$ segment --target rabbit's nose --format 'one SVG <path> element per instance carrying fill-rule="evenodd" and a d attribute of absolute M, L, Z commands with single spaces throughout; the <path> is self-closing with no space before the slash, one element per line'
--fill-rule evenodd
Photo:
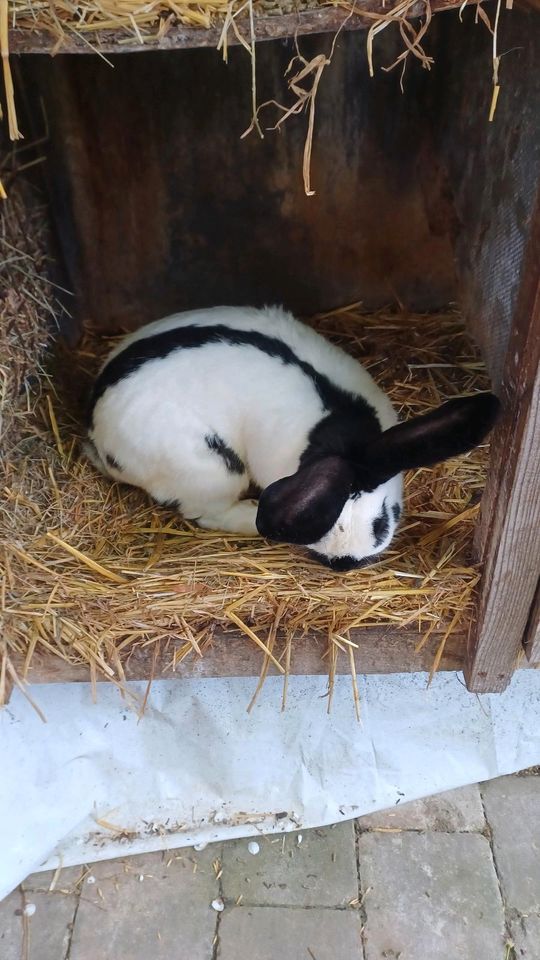
<path fill-rule="evenodd" d="M 344 572 L 369 565 L 376 559 L 372 556 L 360 559 L 348 555 L 339 557 L 330 557 L 313 550 L 309 550 L 308 552 L 312 559 L 337 572 Z"/>

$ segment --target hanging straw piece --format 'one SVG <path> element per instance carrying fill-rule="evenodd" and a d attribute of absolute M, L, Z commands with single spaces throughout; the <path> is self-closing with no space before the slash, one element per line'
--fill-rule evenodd
<path fill-rule="evenodd" d="M 353 692 L 354 705 L 356 718 L 358 723 L 361 723 L 360 706 L 360 700 L 357 681 L 356 667 L 353 647 L 349 645 L 349 661 Z"/>
<path fill-rule="evenodd" d="M 498 29 L 502 0 L 497 0 L 497 4 L 493 32 L 493 89 L 489 115 L 489 122 L 493 122 L 496 110 L 500 90 L 499 77 L 500 57 L 498 53 Z"/>
<path fill-rule="evenodd" d="M 274 100 L 266 101 L 257 108 L 255 94 L 253 94 L 253 114 L 251 124 L 242 135 L 241 139 L 245 138 L 255 127 L 263 137 L 257 116 L 261 110 L 271 105 L 276 107 L 284 115 L 269 129 L 274 131 L 279 129 L 291 116 L 300 114 L 306 109 L 308 113 L 308 124 L 304 147 L 302 168 L 305 194 L 310 197 L 316 195 L 311 185 L 311 163 L 315 118 L 315 106 L 317 93 L 324 69 L 331 64 L 336 44 L 340 34 L 356 11 L 356 0 L 348 15 L 339 27 L 333 39 L 329 57 L 321 54 L 308 61 L 301 55 L 297 37 L 295 37 L 296 54 L 288 65 L 285 76 L 291 73 L 297 61 L 301 66 L 288 82 L 289 90 L 296 98 L 290 107 L 286 107 Z M 303 82 L 311 78 L 311 86 L 303 85 Z M 252 62 L 254 65 L 254 46 Z"/>
<path fill-rule="evenodd" d="M 410 52 L 421 60 L 424 66 L 429 66 L 433 61 L 427 57 L 420 45 L 419 41 L 427 29 L 425 24 L 417 34 L 411 27 L 412 34 L 419 39 L 411 41 L 406 35 L 403 29 L 403 25 L 406 21 L 406 17 L 417 4 L 417 0 L 401 0 L 392 10 L 379 14 L 362 12 L 362 15 L 374 21 L 368 32 L 366 43 L 369 73 L 370 77 L 374 77 L 373 50 L 373 42 L 375 37 L 393 23 L 398 22 L 401 28 L 401 34 L 406 43 L 407 49 L 388 69 L 392 69 Z M 426 9 L 426 20 L 431 18 L 431 9 L 429 0 L 424 0 Z"/>
<path fill-rule="evenodd" d="M 27 688 L 20 679 L 11 661 L 8 656 L 6 663 L 7 671 L 13 682 L 17 687 L 43 723 L 47 723 L 47 718 L 30 694 Z"/>
<path fill-rule="evenodd" d="M 4 84 L 8 117 L 8 127 L 10 139 L 15 140 L 21 139 L 22 135 L 18 128 L 17 116 L 15 103 L 13 83 L 9 58 L 9 32 L 8 25 L 9 11 L 8 0 L 0 0 L 0 50 L 2 61 Z M 3 186 L 0 195 L 4 200 L 6 197 Z"/>

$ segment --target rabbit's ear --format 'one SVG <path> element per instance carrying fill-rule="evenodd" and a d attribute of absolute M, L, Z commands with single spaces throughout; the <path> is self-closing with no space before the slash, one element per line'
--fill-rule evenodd
<path fill-rule="evenodd" d="M 495 423 L 500 407 L 498 399 L 492 393 L 483 393 L 469 397 L 453 399 L 425 415 L 419 416 L 397 425 L 384 432 L 366 450 L 366 468 L 370 481 L 367 485 L 372 488 L 405 470 L 432 465 L 466 452 L 480 444 Z"/>
<path fill-rule="evenodd" d="M 269 485 L 261 494 L 256 521 L 259 533 L 270 540 L 298 544 L 315 543 L 329 531 L 338 518 L 348 497 L 353 477 L 353 467 L 339 456 L 329 456 L 302 467 L 293 475 L 279 480 Z"/>

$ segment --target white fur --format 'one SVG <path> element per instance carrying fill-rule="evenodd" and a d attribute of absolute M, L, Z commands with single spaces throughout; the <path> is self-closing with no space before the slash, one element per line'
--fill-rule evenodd
<path fill-rule="evenodd" d="M 329 532 L 319 541 L 310 545 L 311 549 L 331 559 L 343 556 L 353 557 L 360 560 L 380 553 L 387 548 L 393 537 L 397 523 L 392 512 L 392 506 L 397 503 L 401 508 L 403 492 L 402 475 L 398 474 L 372 492 L 363 494 L 357 499 L 349 498 L 336 522 Z M 374 518 L 380 516 L 385 501 L 389 516 L 389 530 L 384 540 L 378 546 L 374 541 L 372 525 Z"/>
<path fill-rule="evenodd" d="M 201 526 L 241 533 L 255 534 L 256 502 L 243 499 L 250 480 L 262 488 L 296 471 L 310 431 L 327 414 L 312 382 L 297 366 L 287 365 L 252 346 L 217 343 L 194 349 L 178 349 L 162 359 L 146 361 L 138 370 L 107 389 L 95 406 L 90 437 L 98 452 L 100 468 L 110 476 L 145 489 L 158 501 L 179 500 L 184 517 L 197 520 Z M 279 339 L 334 384 L 365 399 L 375 410 L 383 431 L 398 421 L 387 397 L 358 362 L 280 308 L 263 309 L 222 307 L 179 314 L 152 323 L 126 338 L 113 353 L 112 357 L 136 340 L 180 326 L 221 324 L 243 330 L 254 330 Z M 370 494 L 348 500 L 336 525 L 314 548 L 329 557 L 347 555 L 360 559 L 385 548 L 395 528 L 391 507 L 402 500 L 401 477 L 397 476 Z M 248 476 L 231 473 L 205 440 L 208 434 L 217 434 L 236 452 L 247 466 Z M 388 541 L 375 548 L 371 523 L 380 513 L 385 496 L 391 519 Z M 103 466 L 109 453 L 121 466 L 121 472 Z"/>

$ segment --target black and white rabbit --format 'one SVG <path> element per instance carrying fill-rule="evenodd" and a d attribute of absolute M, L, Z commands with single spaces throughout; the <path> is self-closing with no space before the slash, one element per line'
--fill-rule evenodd
<path fill-rule="evenodd" d="M 364 565 L 390 544 L 402 509 L 402 470 L 433 464 L 473 448 L 483 440 L 495 421 L 499 401 L 490 393 L 452 400 L 426 415 L 398 424 L 391 402 L 357 361 L 280 308 L 245 308 L 219 307 L 174 315 L 147 325 L 125 339 L 109 357 L 93 388 L 87 455 L 109 477 L 143 488 L 159 503 L 172 505 L 202 527 L 244 534 L 261 534 L 271 540 L 305 545 L 317 559 L 338 571 Z M 253 485 L 262 491 L 259 500 L 245 499 Z"/>

